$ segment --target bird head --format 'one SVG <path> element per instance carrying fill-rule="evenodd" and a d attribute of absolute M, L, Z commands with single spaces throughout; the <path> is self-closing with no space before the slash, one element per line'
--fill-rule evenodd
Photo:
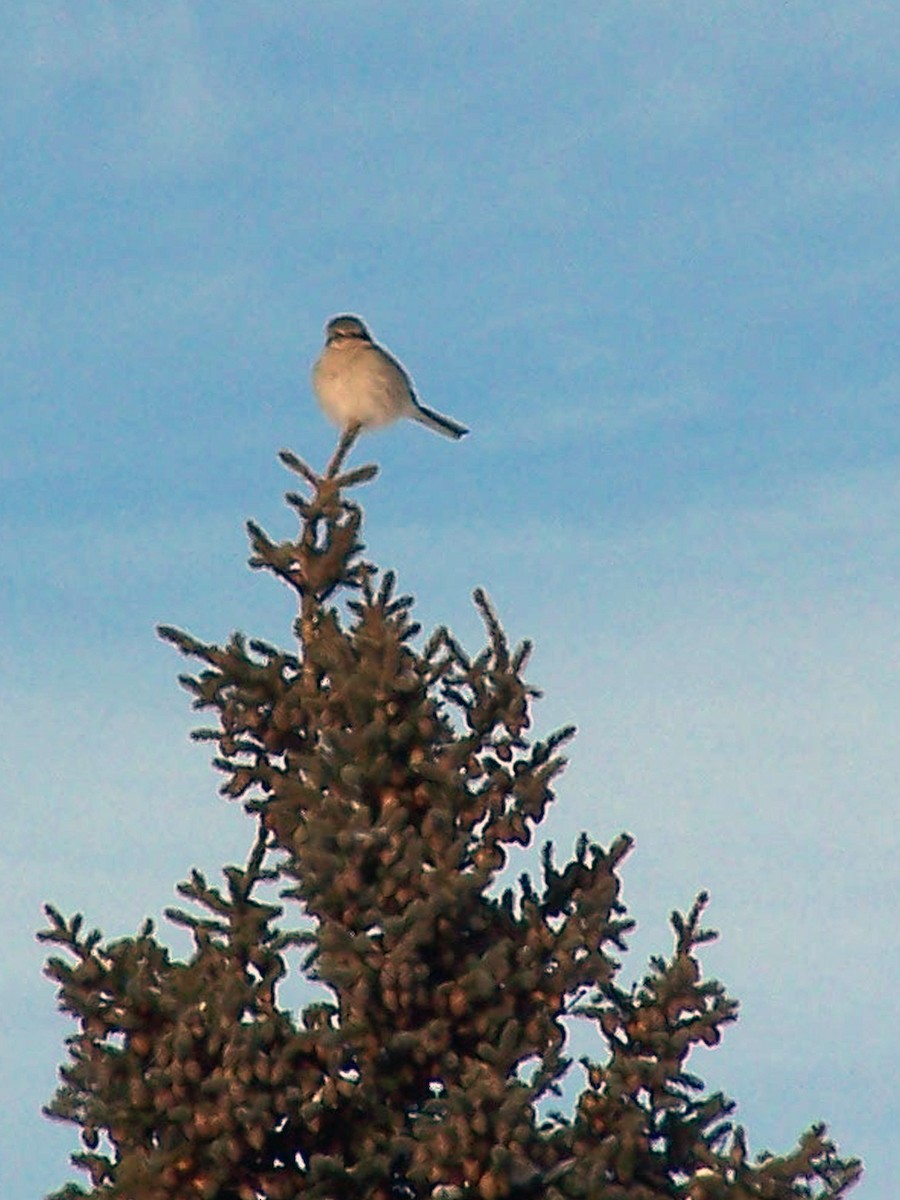
<path fill-rule="evenodd" d="M 326 340 L 329 344 L 347 339 L 357 339 L 371 342 L 371 337 L 363 321 L 352 315 L 341 315 L 333 318 L 327 323 L 325 332 Z"/>

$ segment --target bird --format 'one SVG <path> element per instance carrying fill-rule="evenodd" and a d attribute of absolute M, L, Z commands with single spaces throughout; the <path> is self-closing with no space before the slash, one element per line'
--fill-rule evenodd
<path fill-rule="evenodd" d="M 386 349 L 374 341 L 364 322 L 357 316 L 346 314 L 331 318 L 325 328 L 325 346 L 312 371 L 313 389 L 325 414 L 346 432 L 382 427 L 402 418 L 410 418 L 447 437 L 458 439 L 470 432 L 465 426 L 424 406 L 417 397 L 412 380 L 402 364 Z"/>

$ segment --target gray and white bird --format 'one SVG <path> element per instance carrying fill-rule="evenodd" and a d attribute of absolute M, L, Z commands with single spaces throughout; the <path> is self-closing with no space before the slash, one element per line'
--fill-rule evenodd
<path fill-rule="evenodd" d="M 411 378 L 399 361 L 374 341 L 362 320 L 352 314 L 331 318 L 325 329 L 325 347 L 313 368 L 312 377 L 314 391 L 325 414 L 343 430 L 379 428 L 401 418 L 410 418 L 446 436 L 457 439 L 469 432 L 466 427 L 422 405 L 418 399 Z"/>

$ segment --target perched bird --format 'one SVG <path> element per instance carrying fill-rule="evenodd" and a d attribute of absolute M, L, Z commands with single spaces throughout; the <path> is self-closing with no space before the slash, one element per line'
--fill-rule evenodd
<path fill-rule="evenodd" d="M 312 371 L 313 387 L 322 408 L 328 417 L 344 430 L 381 427 L 401 418 L 411 418 L 444 435 L 457 439 L 469 432 L 466 427 L 422 405 L 417 398 L 412 381 L 403 366 L 389 352 L 374 341 L 362 320 L 353 315 L 342 315 L 329 320 L 325 330 L 325 346 Z"/>

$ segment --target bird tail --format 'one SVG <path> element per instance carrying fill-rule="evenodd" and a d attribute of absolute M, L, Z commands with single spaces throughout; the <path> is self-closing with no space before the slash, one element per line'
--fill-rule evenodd
<path fill-rule="evenodd" d="M 468 428 L 418 403 L 414 416 L 416 420 L 431 429 L 448 437 L 459 439 L 469 432 Z"/>

